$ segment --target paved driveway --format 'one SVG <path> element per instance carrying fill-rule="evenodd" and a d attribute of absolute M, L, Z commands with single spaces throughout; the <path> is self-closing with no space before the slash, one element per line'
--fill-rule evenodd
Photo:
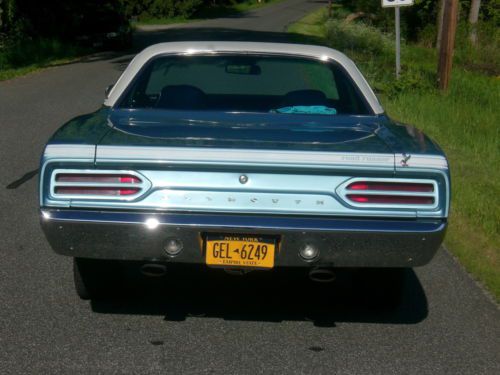
<path fill-rule="evenodd" d="M 311 284 L 300 278 L 257 274 L 241 279 L 219 273 L 205 275 L 172 274 L 161 285 L 153 280 L 143 282 L 143 295 L 126 302 L 95 304 L 79 300 L 73 291 L 70 258 L 55 256 L 46 243 L 38 226 L 36 170 L 44 142 L 62 123 L 79 114 L 94 110 L 102 103 L 104 88 L 117 79 L 131 57 L 102 54 L 81 62 L 49 69 L 24 77 L 0 83 L 0 343 L 0 374 L 43 373 L 170 373 L 254 374 L 258 373 L 367 374 L 496 374 L 500 373 L 500 312 L 445 250 L 441 250 L 430 265 L 407 273 L 408 284 L 404 302 L 396 312 L 368 308 L 337 294 L 341 287 Z M 235 18 L 206 21 L 177 28 L 138 33 L 135 43 L 140 46 L 163 40 L 192 39 L 233 39 L 282 40 L 284 27 L 325 2 L 290 0 Z"/>

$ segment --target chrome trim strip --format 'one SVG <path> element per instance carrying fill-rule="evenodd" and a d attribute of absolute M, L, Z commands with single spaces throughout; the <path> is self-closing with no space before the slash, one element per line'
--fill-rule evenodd
<path fill-rule="evenodd" d="M 67 159 L 74 158 L 79 160 L 77 161 L 94 161 L 96 146 L 94 145 L 65 144 L 64 144 L 50 144 L 46 146 L 43 156 L 44 160 L 47 160 L 57 158 L 63 158 Z"/>
<path fill-rule="evenodd" d="M 249 164 L 294 166 L 299 165 L 305 166 L 315 165 L 332 167 L 333 166 L 380 167 L 394 170 L 394 154 L 319 152 L 270 150 L 236 149 L 195 148 L 177 147 L 105 146 L 98 146 L 96 153 L 96 163 L 129 161 L 181 164 L 237 164 L 242 165 Z"/>
<path fill-rule="evenodd" d="M 120 201 L 129 202 L 135 200 L 144 195 L 150 190 L 152 183 L 144 175 L 132 170 L 107 170 L 85 169 L 54 169 L 50 178 L 50 194 L 49 199 L 68 201 L 74 201 L 78 200 L 89 201 Z M 141 183 L 102 183 L 80 182 L 57 182 L 56 177 L 58 173 L 65 174 L 76 174 L 80 175 L 85 174 L 90 174 L 94 175 L 98 174 L 115 175 L 122 174 L 135 176 L 141 180 Z M 124 196 L 118 196 L 65 194 L 59 194 L 55 191 L 57 187 L 68 187 L 66 186 L 77 187 L 110 187 L 131 188 L 135 188 L 139 189 L 137 193 Z"/>
<path fill-rule="evenodd" d="M 442 217 L 447 218 L 449 215 L 450 206 L 451 198 L 451 189 L 450 178 L 448 174 L 448 170 L 437 169 L 421 168 L 407 168 L 399 167 L 401 168 L 396 168 L 396 172 L 404 172 L 408 171 L 412 173 L 432 174 L 437 174 L 441 175 L 444 180 L 445 186 L 445 190 L 444 194 L 445 198 L 445 202 L 441 202 L 443 214 Z M 417 217 L 427 217 L 432 213 L 426 212 L 421 212 L 420 209 L 417 213 Z"/>
<path fill-rule="evenodd" d="M 65 144 L 48 144 L 45 148 L 42 157 L 39 176 L 39 198 L 40 206 L 45 205 L 45 196 L 44 187 L 45 171 L 48 164 L 53 162 L 80 163 L 84 163 L 88 165 L 90 163 L 94 164 L 95 160 L 96 145 Z M 51 202 L 51 206 L 60 206 L 65 207 L 69 206 L 69 201 L 63 202 Z"/>
<path fill-rule="evenodd" d="M 114 211 L 99 211 L 64 209 L 65 210 L 41 208 L 40 212 L 42 221 L 81 223 L 130 224 L 146 225 L 147 220 L 153 218 L 157 220 L 159 225 L 166 225 L 178 227 L 195 227 L 231 228 L 282 229 L 293 229 L 315 231 L 330 231 L 367 232 L 402 233 L 414 232 L 421 233 L 441 231 L 446 224 L 438 219 L 430 221 L 400 220 L 378 220 L 358 218 L 319 217 L 250 215 L 245 216 L 232 214 L 210 213 L 181 213 Z"/>

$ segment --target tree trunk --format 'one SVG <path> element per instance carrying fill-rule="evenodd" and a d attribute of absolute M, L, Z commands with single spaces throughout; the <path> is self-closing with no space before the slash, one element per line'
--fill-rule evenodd
<path fill-rule="evenodd" d="M 469 37 L 470 42 L 475 45 L 477 44 L 477 25 L 479 16 L 479 12 L 481 3 L 481 0 L 472 0 L 471 2 L 471 6 L 469 14 L 468 21 L 471 27 Z"/>
<path fill-rule="evenodd" d="M 441 44 L 439 53 L 438 72 L 438 86 L 440 90 L 447 91 L 450 81 L 454 50 L 455 37 L 458 17 L 458 0 L 445 0 L 444 4 L 443 31 Z"/>
<path fill-rule="evenodd" d="M 438 8 L 437 27 L 436 47 L 438 51 L 440 48 L 442 37 L 443 20 L 444 12 L 444 0 L 439 0 Z"/>

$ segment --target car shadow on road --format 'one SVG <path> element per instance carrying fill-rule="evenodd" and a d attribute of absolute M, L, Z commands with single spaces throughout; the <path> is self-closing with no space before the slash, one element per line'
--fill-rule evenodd
<path fill-rule="evenodd" d="M 219 270 L 181 266 L 167 271 L 167 275 L 161 278 L 152 278 L 138 277 L 132 278 L 135 288 L 125 296 L 112 300 L 91 302 L 92 311 L 100 313 L 114 314 L 160 315 L 167 321 L 181 322 L 192 317 L 202 318 L 207 317 L 229 320 L 278 322 L 285 321 L 311 321 L 316 327 L 333 327 L 339 322 L 363 322 L 387 324 L 415 324 L 425 319 L 428 313 L 427 300 L 422 286 L 413 270 L 406 270 L 404 294 L 401 303 L 395 308 L 380 304 L 373 304 L 369 297 L 358 291 L 354 292 L 348 273 L 340 272 L 336 281 L 328 284 L 310 281 L 304 271 L 294 270 L 257 271 L 240 276 L 229 275 Z"/>

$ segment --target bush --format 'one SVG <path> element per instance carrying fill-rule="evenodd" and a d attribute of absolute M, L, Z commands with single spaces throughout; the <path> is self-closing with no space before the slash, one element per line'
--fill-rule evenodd
<path fill-rule="evenodd" d="M 479 71 L 479 72 L 494 76 L 500 76 L 500 30 L 493 22 L 480 22 L 477 29 L 478 37 L 478 41 L 477 45 L 470 44 L 469 36 L 470 26 L 464 22 L 459 24 L 456 37 L 455 62 L 469 70 Z"/>
<path fill-rule="evenodd" d="M 8 42 L 0 51 L 0 71 L 10 69 L 24 67 L 30 65 L 42 66 L 54 60 L 71 58 L 82 53 L 83 49 L 72 44 L 65 43 L 55 38 L 39 38 L 31 40 L 25 39 L 21 41 L 13 42 Z"/>
<path fill-rule="evenodd" d="M 121 0 L 122 5 L 123 4 L 125 13 L 129 18 L 133 17 L 146 18 L 166 18 L 181 17 L 188 18 L 198 11 L 203 4 L 203 0 L 146 0 L 142 1 L 132 0 Z"/>
<path fill-rule="evenodd" d="M 388 54 L 392 52 L 392 41 L 388 35 L 373 27 L 366 25 L 352 22 L 348 23 L 337 20 L 329 20 L 326 26 L 326 36 L 329 43 L 333 48 L 343 51 L 362 51 L 366 53 L 377 54 Z"/>
<path fill-rule="evenodd" d="M 327 22 L 325 33 L 328 45 L 345 53 L 358 63 L 364 74 L 378 92 L 392 98 L 407 92 L 412 92 L 432 90 L 435 84 L 435 66 L 430 67 L 422 64 L 405 63 L 417 59 L 422 59 L 421 54 L 423 50 L 408 49 L 406 44 L 402 42 L 402 55 L 403 59 L 401 76 L 399 80 L 395 80 L 395 63 L 394 36 L 383 32 L 376 28 L 363 23 L 347 22 L 333 19 Z M 413 56 L 406 56 L 409 52 Z"/>

